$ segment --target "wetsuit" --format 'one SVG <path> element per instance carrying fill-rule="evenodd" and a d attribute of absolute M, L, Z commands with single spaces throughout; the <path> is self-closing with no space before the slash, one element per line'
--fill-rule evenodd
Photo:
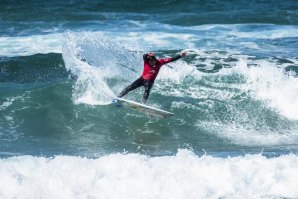
<path fill-rule="evenodd" d="M 144 69 L 142 74 L 140 78 L 139 78 L 130 85 L 123 90 L 118 96 L 118 97 L 122 97 L 128 93 L 129 92 L 141 86 L 144 86 L 145 88 L 144 95 L 143 93 L 142 103 L 145 103 L 149 96 L 150 91 L 158 74 L 160 69 L 163 65 L 177 60 L 182 57 L 180 56 L 182 55 L 178 55 L 172 58 L 168 58 L 156 59 L 156 62 L 154 66 L 150 66 L 148 58 L 149 58 L 147 53 L 143 55 L 144 65 Z"/>

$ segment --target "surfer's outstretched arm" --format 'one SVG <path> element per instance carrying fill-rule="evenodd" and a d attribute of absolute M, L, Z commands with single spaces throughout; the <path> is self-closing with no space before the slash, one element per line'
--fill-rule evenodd
<path fill-rule="evenodd" d="M 185 52 L 180 52 L 179 54 L 173 57 L 172 58 L 172 62 L 177 60 L 187 55 L 187 53 Z"/>
<path fill-rule="evenodd" d="M 160 61 L 163 63 L 161 64 L 165 64 L 176 61 L 181 58 L 187 55 L 186 52 L 182 52 L 177 55 L 173 57 L 169 58 L 160 59 Z"/>
<path fill-rule="evenodd" d="M 173 62 L 181 58 L 182 56 L 179 54 L 173 57 L 172 58 L 171 62 Z"/>

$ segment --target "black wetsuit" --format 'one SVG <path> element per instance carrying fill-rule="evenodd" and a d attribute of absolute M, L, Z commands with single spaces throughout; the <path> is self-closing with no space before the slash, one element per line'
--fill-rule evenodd
<path fill-rule="evenodd" d="M 143 93 L 142 103 L 145 103 L 149 96 L 150 91 L 154 83 L 154 81 L 146 80 L 142 78 L 144 77 L 141 77 L 139 78 L 130 85 L 123 90 L 118 96 L 118 97 L 122 97 L 128 93 L 129 92 L 141 86 L 144 86 L 145 88 L 144 95 Z"/>

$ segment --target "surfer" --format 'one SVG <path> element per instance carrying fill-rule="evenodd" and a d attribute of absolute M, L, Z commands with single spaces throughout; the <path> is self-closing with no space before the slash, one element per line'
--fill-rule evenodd
<path fill-rule="evenodd" d="M 157 59 L 154 52 L 150 52 L 143 55 L 144 65 L 144 67 L 142 75 L 130 85 L 125 88 L 117 97 L 121 98 L 129 92 L 141 86 L 145 86 L 145 90 L 142 99 L 142 103 L 145 104 L 147 99 L 148 99 L 150 91 L 158 74 L 161 67 L 166 64 L 177 60 L 187 55 L 186 52 L 182 52 L 177 55 L 173 57 L 167 58 L 163 58 Z"/>

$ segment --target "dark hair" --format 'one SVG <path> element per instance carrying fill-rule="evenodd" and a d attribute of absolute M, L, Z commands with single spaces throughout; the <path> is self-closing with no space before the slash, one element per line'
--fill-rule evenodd
<path fill-rule="evenodd" d="M 150 60 L 156 60 L 156 57 L 154 56 L 150 56 L 148 55 L 147 59 Z"/>

